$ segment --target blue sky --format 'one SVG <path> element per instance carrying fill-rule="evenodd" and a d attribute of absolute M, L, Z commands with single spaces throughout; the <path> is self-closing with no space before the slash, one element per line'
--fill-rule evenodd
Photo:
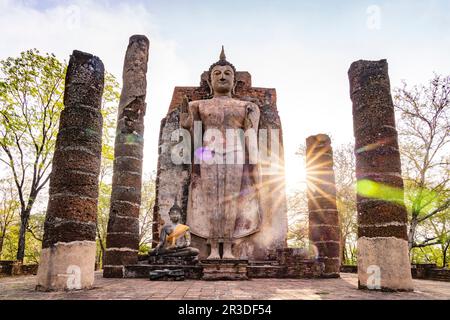
<path fill-rule="evenodd" d="M 98 55 L 104 61 L 106 68 L 120 79 L 123 59 L 129 36 L 136 33 L 146 34 L 151 42 L 149 67 L 148 108 L 146 124 L 145 172 L 155 171 L 159 122 L 166 112 L 175 85 L 198 85 L 201 72 L 217 60 L 221 44 L 225 45 L 227 56 L 237 69 L 251 72 L 254 86 L 277 88 L 279 112 L 283 123 L 289 187 L 294 188 L 304 180 L 303 164 L 295 154 L 296 149 L 310 134 L 329 133 L 335 145 L 353 141 L 351 106 L 348 90 L 347 70 L 352 62 L 359 59 L 388 59 L 392 87 L 401 85 L 402 78 L 412 84 L 425 82 L 435 73 L 450 74 L 450 0 L 422 1 L 405 0 L 373 1 L 188 1 L 177 0 L 163 1 L 22 1 L 0 0 L 0 27 L 2 31 L 0 46 L 0 60 L 34 46 L 44 52 L 53 52 L 61 59 L 67 59 L 74 48 Z"/>

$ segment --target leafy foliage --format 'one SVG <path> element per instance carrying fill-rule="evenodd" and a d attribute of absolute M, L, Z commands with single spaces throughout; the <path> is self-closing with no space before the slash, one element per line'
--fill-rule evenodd
<path fill-rule="evenodd" d="M 28 226 L 31 211 L 41 190 L 45 187 L 48 182 L 56 139 L 60 113 L 63 108 L 63 94 L 66 65 L 58 60 L 51 54 L 41 54 L 36 48 L 21 53 L 19 57 L 10 57 L 5 60 L 0 61 L 0 103 L 1 107 L 0 130 L 0 160 L 9 170 L 14 180 L 20 205 L 20 225 L 18 241 L 17 260 L 23 260 L 25 253 L 25 236 Z"/>
<path fill-rule="evenodd" d="M 434 260 L 440 265 L 447 265 L 448 261 L 450 206 L 450 76 L 444 77 L 436 74 L 427 85 L 418 85 L 411 87 L 404 83 L 403 87 L 395 90 L 395 106 L 399 120 L 398 126 L 402 159 L 403 175 L 405 183 L 405 202 L 407 206 L 409 215 L 409 245 L 413 261 L 422 261 L 427 258 L 427 254 L 441 247 L 441 257 Z"/>

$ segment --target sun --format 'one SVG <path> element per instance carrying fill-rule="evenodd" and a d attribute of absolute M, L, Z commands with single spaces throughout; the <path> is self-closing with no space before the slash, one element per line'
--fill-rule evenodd
<path fill-rule="evenodd" d="M 301 156 L 294 154 L 287 154 L 285 160 L 285 169 L 286 187 L 286 191 L 288 195 L 305 187 L 306 185 L 306 174 L 305 163 Z"/>

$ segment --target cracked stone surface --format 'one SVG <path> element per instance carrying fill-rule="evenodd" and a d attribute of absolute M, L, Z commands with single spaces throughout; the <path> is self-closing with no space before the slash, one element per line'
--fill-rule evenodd
<path fill-rule="evenodd" d="M 425 280 L 413 280 L 415 292 L 404 292 L 394 293 L 357 290 L 357 274 L 341 273 L 341 279 L 255 279 L 247 281 L 215 281 L 215 282 L 191 280 L 176 282 L 151 281 L 144 279 L 107 279 L 102 277 L 100 272 L 96 272 L 96 278 L 94 289 L 68 292 L 36 292 L 34 289 L 36 281 L 36 276 L 28 276 L 0 278 L 0 300 L 51 300 L 55 299 L 74 300 L 209 300 L 254 300 L 328 300 L 332 299 L 341 300 L 407 300 L 450 299 L 450 283 Z"/>

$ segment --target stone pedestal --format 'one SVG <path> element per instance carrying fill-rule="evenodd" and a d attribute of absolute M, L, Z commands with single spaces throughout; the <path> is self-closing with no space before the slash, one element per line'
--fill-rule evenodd
<path fill-rule="evenodd" d="M 413 291 L 411 268 L 408 254 L 408 245 L 407 241 L 403 241 L 395 237 L 360 237 L 357 242 L 358 248 L 358 286 L 362 289 L 370 289 L 388 291 Z"/>
<path fill-rule="evenodd" d="M 139 215 L 141 200 L 142 168 L 143 152 L 144 118 L 146 107 L 146 79 L 149 45 L 149 41 L 145 36 L 135 35 L 130 38 L 124 62 L 123 77 L 123 86 L 119 106 L 118 114 L 117 133 L 115 142 L 113 175 L 110 212 L 107 232 L 104 277 L 123 277 L 124 265 L 137 263 L 138 259 L 139 239 Z"/>
<path fill-rule="evenodd" d="M 183 269 L 177 269 L 173 270 L 165 269 L 156 270 L 149 272 L 149 277 L 151 281 L 184 281 L 185 279 L 185 274 Z"/>
<path fill-rule="evenodd" d="M 184 256 L 180 257 L 162 256 L 149 256 L 148 261 L 149 265 L 194 265 L 198 263 L 198 257 L 196 256 Z"/>
<path fill-rule="evenodd" d="M 98 189 L 98 179 L 101 161 L 102 116 L 100 112 L 104 82 L 104 67 L 100 59 L 90 54 L 78 51 L 74 51 L 70 58 L 65 84 L 64 101 L 65 108 L 61 113 L 59 130 L 57 138 L 50 179 L 49 199 L 44 227 L 44 234 L 43 245 L 37 279 L 37 290 L 65 290 L 89 288 L 93 285 L 96 249 L 96 232 Z"/>
<path fill-rule="evenodd" d="M 93 241 L 76 241 L 69 243 L 59 243 L 49 248 L 43 249 L 41 255 L 41 262 L 38 271 L 38 284 L 36 289 L 41 291 L 56 290 L 72 290 L 87 289 L 92 287 L 94 282 L 95 261 L 96 251 L 96 243 Z"/>
<path fill-rule="evenodd" d="M 380 290 L 413 290 L 413 286 L 408 252 L 407 233 L 407 213 L 404 205 L 403 184 L 394 110 L 390 89 L 387 60 L 367 61 L 360 60 L 352 64 L 349 70 L 350 91 L 353 104 L 353 116 L 355 143 L 356 173 L 358 184 L 357 206 L 358 214 L 358 269 L 359 287 Z"/>
<path fill-rule="evenodd" d="M 327 266 L 323 260 L 327 261 L 326 259 L 314 258 L 316 257 L 311 258 L 308 251 L 302 248 L 284 248 L 276 250 L 278 264 L 283 267 L 282 272 L 278 277 L 285 278 L 320 278 L 335 277 L 335 274 L 330 275 L 330 268 L 328 265 L 328 274 L 326 271 Z M 328 264 L 334 266 L 334 260 L 328 262 Z"/>
<path fill-rule="evenodd" d="M 247 272 L 248 260 L 242 260 L 201 260 L 200 265 L 203 269 L 203 275 L 202 280 L 248 280 Z"/>
<path fill-rule="evenodd" d="M 198 265 L 158 265 L 140 264 L 135 265 L 128 265 L 124 267 L 124 278 L 143 278 L 147 279 L 149 277 L 149 273 L 153 271 L 166 269 L 171 270 L 183 270 L 184 275 L 186 279 L 195 280 L 200 280 L 202 277 L 202 267 Z"/>

